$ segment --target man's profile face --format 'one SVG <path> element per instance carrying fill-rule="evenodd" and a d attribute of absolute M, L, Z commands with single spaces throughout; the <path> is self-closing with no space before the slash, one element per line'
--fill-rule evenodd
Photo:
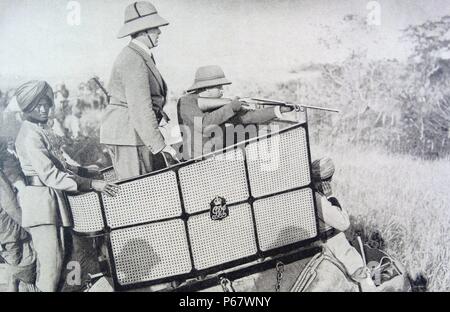
<path fill-rule="evenodd" d="M 219 86 L 215 87 L 209 88 L 208 89 L 200 93 L 201 98 L 202 97 L 211 98 L 221 98 L 223 95 L 223 86 Z"/>
<path fill-rule="evenodd" d="M 160 28 L 151 28 L 153 29 L 148 29 L 142 33 L 139 37 L 140 41 L 141 41 L 147 46 L 150 48 L 157 47 L 159 42 L 159 37 L 161 33 L 161 32 Z M 149 36 L 151 40 L 151 42 L 150 43 Z"/>

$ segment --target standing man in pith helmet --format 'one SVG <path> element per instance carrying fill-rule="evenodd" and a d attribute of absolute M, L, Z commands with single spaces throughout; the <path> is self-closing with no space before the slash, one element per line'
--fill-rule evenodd
<path fill-rule="evenodd" d="M 167 86 L 161 74 L 158 70 L 151 50 L 158 46 L 158 39 L 161 33 L 160 27 L 170 24 L 159 15 L 156 9 L 150 2 L 140 1 L 129 5 L 125 11 L 125 22 L 119 33 L 117 38 L 131 37 L 131 42 L 124 48 L 115 61 L 108 87 L 111 99 L 104 113 L 100 133 L 100 142 L 107 145 L 113 162 L 113 166 L 119 179 L 124 179 L 144 174 L 153 171 L 153 156 L 161 152 L 165 159 L 176 160 L 176 151 L 170 146 L 166 144 L 159 128 L 161 122 L 168 122 L 169 119 L 163 109 L 166 103 L 167 91 Z"/>

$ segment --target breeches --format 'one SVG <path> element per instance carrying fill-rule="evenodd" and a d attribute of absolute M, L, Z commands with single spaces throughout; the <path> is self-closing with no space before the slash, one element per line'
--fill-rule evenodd
<path fill-rule="evenodd" d="M 41 291 L 46 292 L 53 292 L 57 291 L 58 286 L 60 279 L 61 272 L 64 254 L 63 249 L 64 251 L 62 228 L 54 225 L 41 225 L 29 228 L 32 238 L 37 257 L 38 274 L 36 284 L 37 288 Z"/>
<path fill-rule="evenodd" d="M 111 157 L 113 165 L 117 178 L 120 180 L 126 179 L 149 173 L 153 171 L 153 156 L 151 152 L 148 147 L 144 146 L 132 146 L 112 145 L 108 145 L 108 151 Z"/>

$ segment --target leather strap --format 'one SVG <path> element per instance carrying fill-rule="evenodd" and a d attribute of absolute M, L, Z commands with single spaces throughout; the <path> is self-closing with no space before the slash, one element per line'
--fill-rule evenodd
<path fill-rule="evenodd" d="M 332 228 L 320 234 L 321 239 L 323 240 L 327 240 L 335 236 L 340 233 L 339 231 L 334 228 Z"/>
<path fill-rule="evenodd" d="M 156 115 L 158 119 L 163 119 L 167 122 L 171 121 L 170 120 L 170 119 L 163 109 L 158 105 L 154 104 L 152 108 Z M 128 108 L 128 105 L 125 103 L 109 103 L 109 105 L 122 107 L 124 108 Z"/>
<path fill-rule="evenodd" d="M 121 107 L 128 108 L 128 105 L 127 104 L 119 103 L 110 103 L 107 105 L 117 106 Z"/>

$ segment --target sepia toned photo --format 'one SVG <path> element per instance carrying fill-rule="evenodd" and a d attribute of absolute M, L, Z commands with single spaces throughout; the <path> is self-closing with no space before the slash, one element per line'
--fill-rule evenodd
<path fill-rule="evenodd" d="M 242 297 L 223 297 L 222 301 L 185 295 L 175 302 L 178 307 L 270 307 L 278 292 L 443 292 L 450 291 L 450 131 L 450 5 L 449 1 L 285 0 L 0 0 L 0 292 L 240 292 Z"/>

